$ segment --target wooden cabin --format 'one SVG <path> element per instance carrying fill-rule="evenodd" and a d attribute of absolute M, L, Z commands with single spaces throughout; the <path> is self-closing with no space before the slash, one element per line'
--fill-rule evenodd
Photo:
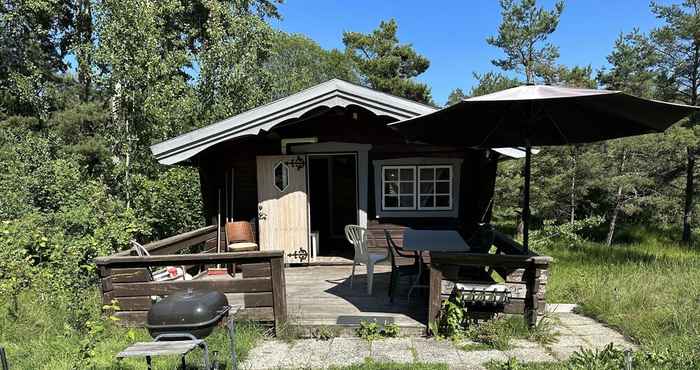
<path fill-rule="evenodd" d="M 321 261 L 326 257 L 352 257 L 352 247 L 344 240 L 344 225 L 353 224 L 368 227 L 379 238 L 384 228 L 391 229 L 399 244 L 403 227 L 457 228 L 468 235 L 478 222 L 488 221 L 499 153 L 494 151 L 424 145 L 419 142 L 407 142 L 391 127 L 391 123 L 432 112 L 437 108 L 339 80 L 333 79 L 295 94 L 153 146 L 152 152 L 160 163 L 196 166 L 199 170 L 205 212 L 210 224 L 216 224 L 217 220 L 249 220 L 256 228 L 261 251 L 284 249 L 287 264 Z"/>
<path fill-rule="evenodd" d="M 524 314 L 531 326 L 543 311 L 548 259 L 525 253 L 515 241 L 495 231 L 495 255 L 479 249 L 456 256 L 430 252 L 427 304 L 413 304 L 407 299 L 393 300 L 388 295 L 390 265 L 379 266 L 378 291 L 368 297 L 365 289 L 354 289 L 347 279 L 351 266 L 327 266 L 341 262 L 352 263 L 354 250 L 344 237 L 344 227 L 352 223 L 369 228 L 377 238 L 376 248 L 385 248 L 384 229 L 389 230 L 396 244 L 402 244 L 404 227 L 458 230 L 466 242 L 480 223 L 489 221 L 498 159 L 507 156 L 521 156 L 524 152 L 514 148 L 487 150 L 427 145 L 420 142 L 408 142 L 391 127 L 391 123 L 433 112 L 436 108 L 339 80 L 330 81 L 153 146 L 151 150 L 161 164 L 196 166 L 199 170 L 204 207 L 209 226 L 144 245 L 142 254 L 132 249 L 96 259 L 104 304 L 118 304 L 116 315 L 127 325 L 142 326 L 155 297 L 189 289 L 214 289 L 225 293 L 230 303 L 242 306 L 239 317 L 282 325 L 289 319 L 305 331 L 321 325 L 352 329 L 368 317 L 399 323 L 403 332 L 425 332 L 427 322 L 437 320 L 442 300 L 449 298 L 458 282 L 492 284 L 491 271 L 498 272 L 509 292 L 507 303 L 470 306 L 470 314 L 482 312 L 488 318 L 496 312 Z M 259 250 L 231 253 L 218 249 L 222 236 L 221 227 L 227 221 L 249 221 L 230 225 L 244 225 L 248 235 L 253 234 Z M 155 281 L 152 269 L 167 266 L 182 266 L 182 279 Z M 283 266 L 311 264 L 318 266 L 287 268 Z M 225 266 L 225 274 L 213 266 Z M 400 295 L 407 298 L 408 285 Z"/>

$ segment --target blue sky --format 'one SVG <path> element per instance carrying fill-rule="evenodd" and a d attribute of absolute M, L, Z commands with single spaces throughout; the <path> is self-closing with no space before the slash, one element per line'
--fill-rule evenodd
<path fill-rule="evenodd" d="M 430 85 L 435 102 L 443 105 L 452 89 L 459 87 L 467 92 L 474 83 L 472 72 L 481 73 L 496 69 L 489 61 L 502 55 L 499 50 L 487 44 L 485 39 L 496 32 L 500 19 L 500 7 L 497 0 L 410 1 L 346 0 L 287 0 L 279 7 L 284 19 L 273 22 L 274 26 L 287 32 L 302 33 L 317 41 L 324 48 L 342 48 L 342 31 L 369 32 L 377 27 L 381 20 L 395 18 L 398 23 L 398 38 L 403 43 L 411 43 L 417 51 L 430 59 L 432 66 L 418 79 Z M 635 26 L 646 32 L 657 25 L 657 21 L 650 11 L 648 0 L 568 0 L 558 30 L 551 36 L 551 41 L 560 47 L 560 63 L 566 65 L 592 65 L 595 70 L 606 65 L 606 58 L 620 32 L 630 32 Z M 540 0 L 541 4 L 551 9 L 554 0 Z"/>

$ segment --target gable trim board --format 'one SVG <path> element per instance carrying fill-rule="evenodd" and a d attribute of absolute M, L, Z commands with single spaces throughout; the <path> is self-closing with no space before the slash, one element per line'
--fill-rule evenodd
<path fill-rule="evenodd" d="M 402 120 L 434 112 L 437 108 L 385 93 L 337 79 L 333 79 L 274 102 L 247 111 L 205 127 L 192 131 L 150 147 L 152 152 L 160 164 L 174 164 L 190 158 L 213 145 L 234 138 L 258 134 L 262 131 L 268 131 L 280 123 L 290 119 L 298 118 L 315 109 L 322 107 L 344 107 L 356 105 L 366 109 L 377 115 L 388 116 L 398 120 Z"/>

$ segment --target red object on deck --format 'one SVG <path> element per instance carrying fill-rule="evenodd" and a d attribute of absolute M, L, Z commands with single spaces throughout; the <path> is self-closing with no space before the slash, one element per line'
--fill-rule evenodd
<path fill-rule="evenodd" d="M 207 274 L 210 275 L 223 275 L 228 273 L 228 269 L 226 268 L 210 267 L 209 269 L 208 267 Z"/>

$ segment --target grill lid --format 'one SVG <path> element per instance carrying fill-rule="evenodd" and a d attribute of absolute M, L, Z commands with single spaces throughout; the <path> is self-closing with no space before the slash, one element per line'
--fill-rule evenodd
<path fill-rule="evenodd" d="M 204 291 L 189 289 L 187 291 L 174 293 L 154 304 L 152 306 L 148 313 L 146 326 L 150 329 L 194 329 L 198 327 L 207 326 L 217 322 L 229 309 L 228 302 L 224 294 L 217 291 Z"/>

